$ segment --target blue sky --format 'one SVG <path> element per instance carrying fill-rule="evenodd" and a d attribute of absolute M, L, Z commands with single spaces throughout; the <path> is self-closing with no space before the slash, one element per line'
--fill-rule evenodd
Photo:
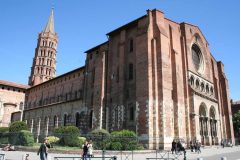
<path fill-rule="evenodd" d="M 55 15 L 55 29 L 59 36 L 59 40 L 57 58 L 57 75 L 62 74 L 84 65 L 85 61 L 85 51 L 107 40 L 106 33 L 107 33 L 145 14 L 147 9 L 152 9 L 156 8 L 163 11 L 166 17 L 177 22 L 188 22 L 193 24 L 199 26 L 209 43 L 211 52 L 217 60 L 221 60 L 225 66 L 225 72 L 229 81 L 231 99 L 236 100 L 240 99 L 240 54 L 237 48 L 240 46 L 240 1 L 236 0 L 203 0 L 199 1 L 187 0 L 122 0 L 118 1 L 110 0 L 90 0 L 86 1 L 78 0 L 54 0 Z M 0 79 L 27 84 L 35 48 L 37 44 L 37 34 L 42 31 L 46 24 L 52 6 L 53 0 L 0 0 L 0 56 L 1 60 L 0 65 Z"/>

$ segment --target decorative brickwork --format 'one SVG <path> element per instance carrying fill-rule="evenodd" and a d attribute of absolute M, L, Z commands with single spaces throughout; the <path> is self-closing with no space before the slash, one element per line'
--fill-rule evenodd
<path fill-rule="evenodd" d="M 37 138 L 51 134 L 53 129 L 62 125 L 77 125 L 83 134 L 91 130 L 99 128 L 104 128 L 110 131 L 128 129 L 135 131 L 145 146 L 151 149 L 170 148 L 173 138 L 181 138 L 188 142 L 192 140 L 200 140 L 203 145 L 216 145 L 223 139 L 231 139 L 234 144 L 231 108 L 230 104 L 228 82 L 225 75 L 222 63 L 215 60 L 209 50 L 207 41 L 198 27 L 191 24 L 175 22 L 164 17 L 164 13 L 157 10 L 148 10 L 147 14 L 107 34 L 108 41 L 86 51 L 87 57 L 85 66 L 55 78 L 55 58 L 57 37 L 51 26 L 47 25 L 46 29 L 40 34 L 29 83 L 33 86 L 26 91 L 24 118 Z M 42 49 L 47 51 L 51 50 L 54 56 L 53 61 L 53 66 L 40 63 Z M 51 69 L 51 74 L 39 73 L 37 67 L 43 67 Z M 42 45 L 43 38 L 47 40 L 46 45 Z M 55 47 L 48 46 L 49 42 Z M 54 22 L 50 20 L 48 24 Z"/>

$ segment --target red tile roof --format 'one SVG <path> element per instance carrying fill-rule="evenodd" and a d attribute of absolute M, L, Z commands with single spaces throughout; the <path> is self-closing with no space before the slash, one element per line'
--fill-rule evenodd
<path fill-rule="evenodd" d="M 8 86 L 10 86 L 18 88 L 25 89 L 29 88 L 30 86 L 16 83 L 8 81 L 0 80 L 0 84 Z"/>

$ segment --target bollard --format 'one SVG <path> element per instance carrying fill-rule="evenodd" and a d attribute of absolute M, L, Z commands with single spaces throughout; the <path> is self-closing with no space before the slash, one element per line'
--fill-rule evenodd
<path fill-rule="evenodd" d="M 197 160 L 203 160 L 203 158 L 197 158 Z"/>
<path fill-rule="evenodd" d="M 115 156 L 114 155 L 113 160 L 117 160 L 117 157 Z"/>
<path fill-rule="evenodd" d="M 227 157 L 221 157 L 221 160 L 227 160 Z"/>
<path fill-rule="evenodd" d="M 105 160 L 105 150 L 102 150 L 102 160 Z"/>

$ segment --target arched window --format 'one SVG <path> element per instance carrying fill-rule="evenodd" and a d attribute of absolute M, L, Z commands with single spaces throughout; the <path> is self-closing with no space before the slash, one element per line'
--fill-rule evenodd
<path fill-rule="evenodd" d="M 92 129 L 93 127 L 93 111 L 91 109 L 89 117 L 89 128 Z"/>
<path fill-rule="evenodd" d="M 56 115 L 54 117 L 53 126 L 54 128 L 58 126 L 58 119 Z"/>
<path fill-rule="evenodd" d="M 75 116 L 75 123 L 76 127 L 80 127 L 80 115 L 78 111 Z"/>
<path fill-rule="evenodd" d="M 200 84 L 199 79 L 196 80 L 196 85 L 195 85 L 198 90 Z"/>
<path fill-rule="evenodd" d="M 128 79 L 131 80 L 133 79 L 133 64 L 131 63 L 129 64 L 128 73 Z"/>
<path fill-rule="evenodd" d="M 217 135 L 217 127 L 216 112 L 214 106 L 211 106 L 209 113 L 210 121 L 210 127 L 211 135 L 212 137 L 216 137 Z"/>
<path fill-rule="evenodd" d="M 210 94 L 213 95 L 213 87 L 211 87 L 210 90 Z"/>
<path fill-rule="evenodd" d="M 194 78 L 195 77 L 191 76 L 189 82 L 190 80 L 190 84 L 193 88 L 194 84 Z"/>
<path fill-rule="evenodd" d="M 209 94 L 209 85 L 207 83 L 206 88 L 206 93 Z"/>
<path fill-rule="evenodd" d="M 201 84 L 201 91 L 205 91 L 204 90 L 205 87 L 203 81 Z"/>
<path fill-rule="evenodd" d="M 202 71 L 203 69 L 203 57 L 200 49 L 198 45 L 197 44 L 193 44 L 191 50 L 192 48 L 192 60 L 195 67 L 197 71 Z"/>
<path fill-rule="evenodd" d="M 67 124 L 67 114 L 64 114 L 63 125 L 66 126 Z"/>

